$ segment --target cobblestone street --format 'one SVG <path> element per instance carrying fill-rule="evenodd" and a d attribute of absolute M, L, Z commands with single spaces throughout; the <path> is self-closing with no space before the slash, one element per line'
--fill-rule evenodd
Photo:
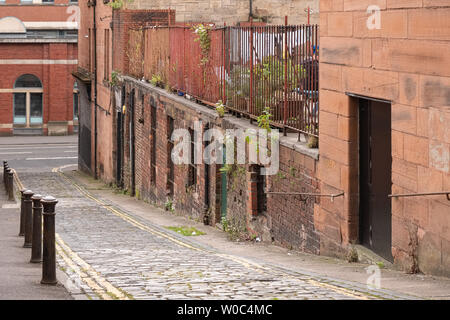
<path fill-rule="evenodd" d="M 363 286 L 354 286 L 331 279 L 293 272 L 264 263 L 258 263 L 209 248 L 185 237 L 155 225 L 122 209 L 118 209 L 110 202 L 93 197 L 87 190 L 68 178 L 63 172 L 32 173 L 18 173 L 23 186 L 45 195 L 49 194 L 55 196 L 59 201 L 57 208 L 57 247 L 59 267 L 68 275 L 70 281 L 66 285 L 73 295 L 85 296 L 89 299 L 364 299 L 397 298 L 401 297 L 385 291 L 370 290 Z"/>

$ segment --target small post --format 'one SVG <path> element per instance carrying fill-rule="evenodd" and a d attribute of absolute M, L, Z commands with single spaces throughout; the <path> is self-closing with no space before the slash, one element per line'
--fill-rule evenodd
<path fill-rule="evenodd" d="M 41 284 L 52 285 L 57 285 L 56 272 L 56 260 L 55 237 L 55 207 L 58 202 L 54 197 L 50 196 L 45 196 L 41 201 L 43 208 L 44 223 L 43 234 L 43 262 L 42 277 Z"/>
<path fill-rule="evenodd" d="M 20 190 L 21 194 L 21 199 L 20 216 L 20 227 L 19 236 L 24 236 L 25 234 L 25 226 L 24 221 L 25 223 L 24 210 L 24 193 L 26 190 L 27 189 L 22 189 Z"/>
<path fill-rule="evenodd" d="M 34 194 L 31 190 L 27 190 L 23 193 L 24 199 L 24 226 L 25 236 L 23 248 L 31 248 L 32 246 L 32 229 L 33 225 L 32 220 L 32 201 L 31 199 Z"/>
<path fill-rule="evenodd" d="M 41 202 L 42 196 L 36 193 L 31 199 L 33 203 L 33 223 L 32 244 L 31 263 L 40 263 L 42 260 L 42 206 Z"/>
<path fill-rule="evenodd" d="M 8 190 L 7 188 L 8 194 L 8 200 L 10 201 L 14 201 L 14 185 L 13 178 L 14 180 L 14 175 L 11 169 L 9 169 L 8 174 Z"/>
<path fill-rule="evenodd" d="M 9 174 L 9 173 L 11 170 L 8 165 L 5 170 L 5 188 L 6 194 L 8 194 L 9 188 L 8 183 L 9 185 L 9 178 L 8 180 Z"/>
<path fill-rule="evenodd" d="M 3 164 L 3 180 L 5 187 L 6 185 L 6 170 L 8 166 L 7 160 L 6 162 L 4 159 Z"/>

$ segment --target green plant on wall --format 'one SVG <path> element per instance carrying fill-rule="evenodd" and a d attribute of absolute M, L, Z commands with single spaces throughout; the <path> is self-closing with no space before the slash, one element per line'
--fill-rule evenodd
<path fill-rule="evenodd" d="M 173 200 L 169 198 L 170 199 L 166 199 L 168 200 L 166 201 L 164 206 L 166 211 L 174 212 L 175 211 L 173 203 Z"/>
<path fill-rule="evenodd" d="M 257 123 L 260 128 L 267 130 L 268 133 L 272 132 L 271 131 L 270 123 L 270 119 L 272 116 L 271 112 L 270 114 L 270 109 L 269 107 L 265 107 L 261 115 L 257 117 Z"/>
<path fill-rule="evenodd" d="M 113 70 L 111 74 L 111 81 L 109 82 L 112 87 L 114 87 L 118 85 L 119 83 L 119 77 L 120 73 L 117 71 Z"/>
<path fill-rule="evenodd" d="M 215 108 L 220 118 L 224 117 L 226 111 L 225 106 L 222 101 L 223 100 L 219 100 L 216 104 L 216 107 Z"/>
<path fill-rule="evenodd" d="M 118 10 L 123 8 L 126 2 L 127 3 L 131 3 L 134 1 L 132 0 L 111 0 L 107 5 L 111 7 L 114 10 Z"/>
<path fill-rule="evenodd" d="M 194 41 L 199 43 L 201 49 L 202 57 L 200 63 L 203 67 L 204 66 L 209 62 L 209 57 L 211 44 L 211 40 L 209 31 L 211 30 L 211 26 L 202 24 L 198 24 L 193 27 L 194 32 L 197 36 Z"/>
<path fill-rule="evenodd" d="M 151 84 L 155 86 L 162 87 L 164 86 L 164 83 L 162 78 L 159 74 L 155 74 L 153 75 L 152 76 L 152 77 L 150 81 Z"/>

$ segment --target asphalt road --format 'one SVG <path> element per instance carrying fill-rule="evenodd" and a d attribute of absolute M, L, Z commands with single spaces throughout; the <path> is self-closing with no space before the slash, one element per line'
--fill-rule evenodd
<path fill-rule="evenodd" d="M 56 136 L 54 137 L 40 136 L 20 137 L 22 136 L 6 137 L 0 137 L 0 160 L 7 160 L 10 166 L 19 172 L 50 172 L 53 168 L 73 164 L 77 164 L 78 160 L 78 135 L 70 136 Z"/>

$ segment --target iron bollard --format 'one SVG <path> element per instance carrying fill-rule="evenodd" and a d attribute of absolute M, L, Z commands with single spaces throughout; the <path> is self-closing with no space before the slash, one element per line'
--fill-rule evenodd
<path fill-rule="evenodd" d="M 24 223 L 25 239 L 23 247 L 26 248 L 31 248 L 32 246 L 32 236 L 33 228 L 32 230 L 33 225 L 32 210 L 32 201 L 31 199 L 34 194 L 31 190 L 28 190 L 23 193 L 24 197 L 24 219 L 25 219 Z"/>
<path fill-rule="evenodd" d="M 25 228 L 24 221 L 25 223 L 24 210 L 24 193 L 26 190 L 27 189 L 22 189 L 20 190 L 21 194 L 21 199 L 20 216 L 20 227 L 19 236 L 24 236 L 25 234 Z"/>
<path fill-rule="evenodd" d="M 3 174 L 3 180 L 5 187 L 6 185 L 6 169 L 8 166 L 7 161 L 3 161 L 3 167 L 4 165 Z"/>
<path fill-rule="evenodd" d="M 56 261 L 55 238 L 55 207 L 58 202 L 55 198 L 50 196 L 45 196 L 41 201 L 43 208 L 44 223 L 43 240 L 43 262 L 42 277 L 41 284 L 53 285 L 57 285 L 56 274 Z"/>
<path fill-rule="evenodd" d="M 40 263 L 42 260 L 42 206 L 41 202 L 42 196 L 37 194 L 32 197 L 33 205 L 33 221 L 32 244 L 32 250 L 30 263 Z"/>
<path fill-rule="evenodd" d="M 10 201 L 14 201 L 14 181 L 13 183 L 14 176 L 13 172 L 10 170 L 8 173 L 8 200 Z"/>
<path fill-rule="evenodd" d="M 5 170 L 5 190 L 7 195 L 9 191 L 9 185 L 8 187 L 9 181 L 9 175 L 10 171 L 11 171 L 9 167 L 7 166 Z"/>

